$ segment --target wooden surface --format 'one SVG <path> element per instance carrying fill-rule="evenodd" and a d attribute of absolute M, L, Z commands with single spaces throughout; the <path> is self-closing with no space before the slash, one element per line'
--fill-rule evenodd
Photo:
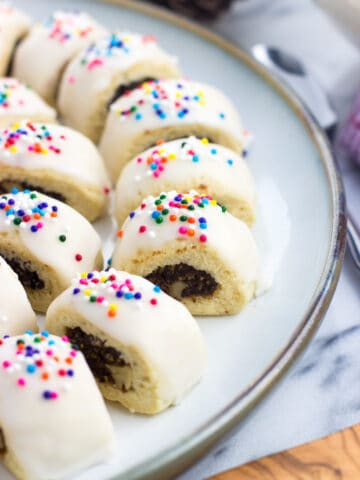
<path fill-rule="evenodd" d="M 360 480 L 360 424 L 351 427 L 319 440 L 261 459 L 214 476 L 210 480 Z"/>

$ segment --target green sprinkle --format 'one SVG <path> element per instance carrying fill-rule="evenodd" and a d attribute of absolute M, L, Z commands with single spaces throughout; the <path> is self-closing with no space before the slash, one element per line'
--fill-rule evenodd
<path fill-rule="evenodd" d="M 95 296 L 90 296 L 89 298 L 90 302 L 95 302 L 97 297 Z"/>
<path fill-rule="evenodd" d="M 60 242 L 65 242 L 66 240 L 66 236 L 62 234 L 62 236 L 61 234 L 58 238 Z"/>
<path fill-rule="evenodd" d="M 188 217 L 184 215 L 181 215 L 179 219 L 181 219 L 179 220 L 183 222 L 187 221 Z"/>
<path fill-rule="evenodd" d="M 163 214 L 161 215 L 165 215 L 164 216 L 168 214 L 169 213 L 169 209 L 163 209 L 161 213 Z"/>
<path fill-rule="evenodd" d="M 160 205 L 162 203 L 161 199 L 156 199 L 158 200 L 155 200 L 154 204 L 155 202 L 155 205 Z"/>
<path fill-rule="evenodd" d="M 167 195 L 166 197 L 166 194 L 162 194 L 162 196 L 161 194 L 159 198 L 162 200 L 166 199 Z"/>
<path fill-rule="evenodd" d="M 227 209 L 225 206 L 221 206 L 222 212 L 225 213 Z"/>
<path fill-rule="evenodd" d="M 163 217 L 160 216 L 156 218 L 156 222 L 157 224 L 161 224 L 163 221 Z"/>
<path fill-rule="evenodd" d="M 22 219 L 20 217 L 16 217 L 13 221 L 13 224 L 18 225 L 20 225 L 22 223 Z"/>
<path fill-rule="evenodd" d="M 31 193 L 30 196 L 31 200 L 32 199 L 38 198 L 37 197 L 36 193 Z"/>
<path fill-rule="evenodd" d="M 187 209 L 192 211 L 195 210 L 195 206 L 193 205 L 189 205 L 187 208 Z"/>

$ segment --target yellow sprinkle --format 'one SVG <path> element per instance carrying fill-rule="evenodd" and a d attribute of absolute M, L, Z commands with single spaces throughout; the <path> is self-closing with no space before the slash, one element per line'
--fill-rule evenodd
<path fill-rule="evenodd" d="M 17 151 L 17 147 L 15 146 L 11 146 L 9 150 L 10 150 L 11 153 L 16 153 Z"/>
<path fill-rule="evenodd" d="M 101 277 L 100 281 L 102 282 L 100 283 L 105 283 L 106 282 L 108 277 L 104 276 L 102 277 Z"/>
<path fill-rule="evenodd" d="M 161 155 L 166 151 L 163 149 L 159 149 L 158 153 Z"/>
<path fill-rule="evenodd" d="M 91 294 L 91 289 L 86 289 L 85 291 L 84 289 L 84 293 L 86 296 L 90 296 Z"/>
<path fill-rule="evenodd" d="M 182 97 L 182 94 L 179 92 L 177 92 L 175 96 L 177 97 L 175 98 L 179 98 L 178 99 Z"/>
<path fill-rule="evenodd" d="M 211 200 L 210 203 L 212 205 L 217 205 L 217 201 L 215 200 Z"/>
<path fill-rule="evenodd" d="M 41 152 L 43 154 L 47 154 L 49 152 L 48 149 L 44 148 L 46 149 L 42 149 Z"/>
<path fill-rule="evenodd" d="M 87 277 L 87 273 L 86 272 L 82 272 L 84 273 L 81 273 L 81 278 L 86 278 Z"/>
<path fill-rule="evenodd" d="M 169 159 L 172 160 L 176 159 L 176 154 L 174 153 L 170 153 L 169 155 Z"/>
<path fill-rule="evenodd" d="M 109 310 L 113 310 L 113 311 L 117 310 L 118 306 L 115 304 L 110 304 L 109 306 Z"/>
<path fill-rule="evenodd" d="M 199 105 L 204 106 L 206 105 L 205 101 L 201 99 L 200 99 L 198 103 Z"/>
<path fill-rule="evenodd" d="M 206 145 L 207 144 L 209 143 L 209 140 L 206 138 L 202 138 L 201 142 Z"/>

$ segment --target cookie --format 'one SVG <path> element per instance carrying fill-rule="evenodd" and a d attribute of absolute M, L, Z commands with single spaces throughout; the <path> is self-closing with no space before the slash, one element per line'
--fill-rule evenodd
<path fill-rule="evenodd" d="M 187 80 L 179 80 L 169 79 L 144 83 L 127 95 L 120 98 L 112 104 L 108 114 L 104 131 L 100 143 L 100 150 L 113 180 L 116 181 L 123 167 L 136 155 L 148 148 L 157 144 L 158 140 L 168 141 L 193 135 L 200 138 L 207 137 L 210 142 L 219 144 L 229 148 L 241 154 L 248 144 L 249 134 L 241 125 L 238 115 L 230 101 L 223 93 L 211 86 Z"/>
<path fill-rule="evenodd" d="M 115 212 L 118 223 L 121 227 L 127 215 L 139 205 L 142 199 L 150 195 L 156 196 L 162 192 L 174 190 L 186 192 L 193 189 L 204 195 L 216 196 L 219 203 L 226 205 L 230 213 L 251 225 L 255 219 L 255 192 L 254 183 L 251 173 L 242 156 L 239 155 L 225 147 L 208 142 L 205 138 L 201 140 L 193 137 L 176 140 L 153 147 L 135 157 L 124 168 L 118 180 L 116 190 L 116 207 Z"/>
<path fill-rule="evenodd" d="M 21 43 L 17 49 L 14 58 L 13 75 L 28 85 L 49 103 L 54 105 L 61 76 L 68 63 L 81 51 L 95 41 L 106 35 L 106 30 L 87 14 L 80 11 L 64 11 L 58 10 L 51 14 L 47 20 L 34 26 L 27 37 Z"/>
<path fill-rule="evenodd" d="M 29 329 L 34 331 L 38 330 L 36 318 L 25 291 L 16 274 L 9 266 L 4 259 L 0 257 L 0 282 L 1 286 L 0 293 L 0 337 L 7 335 L 18 335 L 23 333 Z"/>
<path fill-rule="evenodd" d="M 107 109 L 114 100 L 134 88 L 145 79 L 152 78 L 171 78 L 179 76 L 176 59 L 168 54 L 159 47 L 154 36 L 118 32 L 110 35 L 97 42 L 81 53 L 71 62 L 65 72 L 60 86 L 59 107 L 63 119 L 66 124 L 80 131 L 96 142 L 97 142 L 104 126 Z"/>
<path fill-rule="evenodd" d="M 75 274 L 85 269 L 102 268 L 103 264 L 100 238 L 92 226 L 83 216 L 67 205 L 59 201 L 42 194 L 28 190 L 20 191 L 14 189 L 12 193 L 0 196 L 0 254 L 9 264 L 17 274 L 27 293 L 33 308 L 37 311 L 44 312 L 53 299 L 68 287 Z"/>
<path fill-rule="evenodd" d="M 103 400 L 83 355 L 72 347 L 67 339 L 50 335 L 45 331 L 35 335 L 30 331 L 23 335 L 0 339 L 0 458 L 18 480 L 40 480 L 74 478 L 73 474 L 92 465 L 106 460 L 114 448 L 114 437 L 113 428 Z"/>
<path fill-rule="evenodd" d="M 14 78 L 0 77 L 0 128 L 7 127 L 16 122 L 24 119 L 35 122 L 43 122 L 52 123 L 56 122 L 56 111 L 45 103 L 37 94 L 18 80 Z"/>
<path fill-rule="evenodd" d="M 118 238 L 112 260 L 113 268 L 122 269 L 144 277 L 158 285 L 167 293 L 180 301 L 195 315 L 223 315 L 237 313 L 254 295 L 259 272 L 259 255 L 253 236 L 247 225 L 227 212 L 225 206 L 221 206 L 210 196 L 200 195 L 193 191 L 187 194 L 183 194 L 172 191 L 156 197 L 151 196 L 146 198 L 138 209 L 131 213 L 118 233 Z"/>
<path fill-rule="evenodd" d="M 84 273 L 74 280 L 71 287 L 61 294 L 50 306 L 46 318 L 46 325 L 49 330 L 59 335 L 67 335 L 83 352 L 105 398 L 120 403 L 131 411 L 147 414 L 155 414 L 180 401 L 186 392 L 198 382 L 204 371 L 206 363 L 206 351 L 204 341 L 197 323 L 183 305 L 167 295 L 157 286 L 143 278 L 111 269 L 108 271 Z"/>
<path fill-rule="evenodd" d="M 25 13 L 15 8 L 7 1 L 0 1 L 0 77 L 7 74 L 13 53 L 15 47 L 20 39 L 26 35 L 31 25 L 31 20 Z"/>
<path fill-rule="evenodd" d="M 22 121 L 9 128 L 0 130 L 0 193 L 7 193 L 15 187 L 22 189 L 36 190 L 66 203 L 84 215 L 89 221 L 93 221 L 106 212 L 108 195 L 110 183 L 102 160 L 96 148 L 88 138 L 72 129 L 58 125 L 52 125 Z"/>

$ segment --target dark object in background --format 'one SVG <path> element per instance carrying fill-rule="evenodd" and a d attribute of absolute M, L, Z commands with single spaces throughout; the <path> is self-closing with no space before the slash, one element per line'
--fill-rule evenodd
<path fill-rule="evenodd" d="M 228 8 L 232 2 L 232 0 L 152 0 L 152 2 L 169 8 L 192 18 L 205 20 L 213 19 Z"/>

